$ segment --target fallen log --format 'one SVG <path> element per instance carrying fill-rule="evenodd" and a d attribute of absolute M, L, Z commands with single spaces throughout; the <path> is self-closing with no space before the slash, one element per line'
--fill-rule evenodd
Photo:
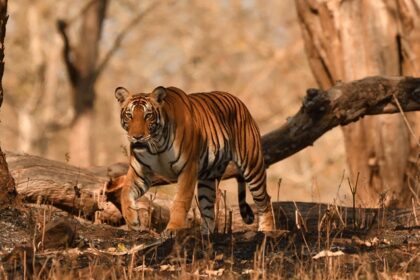
<path fill-rule="evenodd" d="M 43 204 L 49 204 L 66 211 L 74 215 L 97 222 L 104 222 L 116 225 L 122 224 L 124 222 L 120 212 L 113 203 L 106 201 L 106 196 L 104 196 L 104 187 L 109 180 L 109 176 L 113 176 L 115 172 L 119 172 L 119 165 L 110 166 L 104 174 L 94 168 L 93 170 L 74 167 L 66 163 L 54 161 L 35 156 L 24 154 L 16 154 L 8 152 L 6 155 L 10 167 L 10 171 L 16 182 L 16 189 L 19 195 L 23 198 L 25 202 Z M 143 223 L 151 223 L 156 228 L 163 228 L 162 221 L 168 220 L 169 214 L 169 210 L 160 207 L 153 202 L 150 202 L 148 198 L 144 197 L 139 200 L 138 204 L 146 210 L 143 211 Z M 149 208 L 159 209 L 153 213 L 156 215 L 159 214 L 159 217 L 149 217 Z"/>
<path fill-rule="evenodd" d="M 103 189 L 109 179 L 106 174 L 98 174 L 86 169 L 74 167 L 65 163 L 49 160 L 35 156 L 20 154 L 7 153 L 7 158 L 11 172 L 16 181 L 16 188 L 19 194 L 26 202 L 50 204 L 86 219 L 113 224 L 122 224 L 123 220 L 120 212 L 112 203 L 105 201 Z M 415 218 L 420 215 L 420 208 L 392 210 L 384 209 L 356 209 L 356 220 L 353 224 L 353 209 L 339 206 L 313 203 L 293 202 L 273 202 L 273 209 L 276 219 L 277 228 L 292 230 L 299 229 L 311 232 L 320 229 L 330 223 L 339 229 L 355 224 L 359 228 L 367 228 L 384 220 L 389 224 L 389 216 L 403 226 L 415 226 L 417 222 Z M 138 205 L 142 208 L 141 222 L 161 231 L 169 220 L 169 208 L 172 200 L 157 190 L 156 194 L 151 191 L 152 197 L 148 194 L 138 201 Z M 219 232 L 240 231 L 250 230 L 255 231 L 257 227 L 257 220 L 251 225 L 244 224 L 237 206 L 227 205 L 221 200 L 219 208 L 216 212 Z M 196 206 L 191 209 L 189 216 L 189 226 L 199 225 L 200 221 L 200 213 Z M 255 213 L 257 210 L 252 206 Z M 111 167 L 109 172 L 113 172 Z"/>
<path fill-rule="evenodd" d="M 17 191 L 27 202 L 36 203 L 51 204 L 69 212 L 73 214 L 83 214 L 86 218 L 91 219 L 97 210 L 99 210 L 100 192 L 104 185 L 108 180 L 106 176 L 96 175 L 88 170 L 75 167 L 65 163 L 50 160 L 35 156 L 24 154 L 16 154 L 8 152 L 6 154 L 12 176 L 15 178 Z"/>

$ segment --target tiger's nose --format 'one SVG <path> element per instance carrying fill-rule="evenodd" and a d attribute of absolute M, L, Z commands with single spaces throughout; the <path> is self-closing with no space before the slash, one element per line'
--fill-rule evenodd
<path fill-rule="evenodd" d="M 139 142 L 143 137 L 144 136 L 138 135 L 136 136 L 128 136 L 130 142 Z"/>

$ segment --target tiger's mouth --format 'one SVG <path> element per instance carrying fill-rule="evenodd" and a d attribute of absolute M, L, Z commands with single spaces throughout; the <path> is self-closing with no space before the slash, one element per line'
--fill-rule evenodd
<path fill-rule="evenodd" d="M 132 149 L 144 149 L 148 147 L 148 146 L 147 142 L 143 142 L 137 141 L 135 142 L 130 142 L 130 145 Z"/>
<path fill-rule="evenodd" d="M 128 136 L 131 148 L 142 149 L 147 148 L 148 146 L 148 140 L 150 140 L 150 136 L 148 137 L 143 137 L 139 138 Z"/>

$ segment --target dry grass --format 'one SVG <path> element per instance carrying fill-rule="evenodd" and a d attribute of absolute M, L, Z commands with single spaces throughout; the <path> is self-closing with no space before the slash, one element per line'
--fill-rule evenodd
<path fill-rule="evenodd" d="M 355 229 L 350 213 L 346 213 L 344 209 L 335 205 L 318 210 L 321 214 L 315 229 L 311 228 L 307 212 L 299 210 L 302 205 L 295 203 L 296 213 L 295 228 L 287 232 L 274 233 L 267 236 L 261 233 L 250 232 L 204 236 L 197 230 L 180 231 L 175 238 L 166 240 L 153 239 L 149 236 L 128 232 L 108 226 L 77 223 L 77 238 L 70 244 L 70 248 L 49 248 L 49 237 L 44 221 L 55 220 L 63 217 L 63 213 L 37 208 L 28 212 L 31 222 L 23 226 L 28 229 L 33 226 L 32 235 L 25 230 L 19 233 L 27 242 L 13 248 L 1 247 L 0 278 L 5 279 L 186 279 L 220 278 L 227 279 L 284 279 L 288 278 L 309 279 L 415 279 L 420 277 L 420 229 L 416 224 L 414 212 L 409 213 L 399 220 L 405 223 L 394 226 L 395 220 L 386 219 L 384 224 L 380 223 L 369 227 L 365 221 L 369 220 L 370 211 L 356 211 L 358 222 Z M 15 210 L 9 210 L 9 226 L 16 227 L 12 222 L 18 222 Z M 8 223 L 4 215 L 7 211 L 1 215 L 3 225 Z M 2 245 L 8 235 L 3 233 L 1 237 Z M 321 252 L 328 256 L 318 258 L 314 257 Z M 41 240 L 39 244 L 35 240 Z"/>
<path fill-rule="evenodd" d="M 358 178 L 353 183 L 348 179 L 348 186 L 353 196 L 352 207 L 342 207 L 335 202 L 327 205 L 312 203 L 290 202 L 273 202 L 273 211 L 277 218 L 279 228 L 284 229 L 267 235 L 251 231 L 231 233 L 230 222 L 218 227 L 221 234 L 203 235 L 198 227 L 178 232 L 175 238 L 160 239 L 147 233 L 132 232 L 108 225 L 89 222 L 49 206 L 39 204 L 29 206 L 23 210 L 5 209 L 0 212 L 0 279 L 208 279 L 375 279 L 420 279 L 420 229 L 418 218 L 420 211 L 418 196 L 413 196 L 411 209 L 397 210 L 387 209 L 380 200 L 376 209 L 356 208 L 359 203 L 357 193 Z M 227 221 L 228 208 L 227 195 L 224 190 L 219 197 L 219 219 Z M 276 191 L 280 193 L 280 179 Z M 344 182 L 344 175 L 338 187 Z"/>

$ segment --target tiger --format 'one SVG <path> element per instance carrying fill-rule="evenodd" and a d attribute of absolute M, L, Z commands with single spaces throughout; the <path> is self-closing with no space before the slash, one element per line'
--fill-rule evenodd
<path fill-rule="evenodd" d="M 132 93 L 123 87 L 116 87 L 115 96 L 120 106 L 120 120 L 122 128 L 126 131 L 130 146 L 129 167 L 122 186 L 120 202 L 123 216 L 129 229 L 140 230 L 140 221 L 135 201 L 147 192 L 152 183 L 152 175 L 158 175 L 177 182 L 176 193 L 172 203 L 169 220 L 165 231 L 173 232 L 186 227 L 186 218 L 194 197 L 196 184 L 199 208 L 206 230 L 213 232 L 215 225 L 215 211 L 214 206 L 217 187 L 229 163 L 233 162 L 237 169 L 238 199 L 241 217 L 246 224 L 251 224 L 254 220 L 253 211 L 246 201 L 246 184 L 249 188 L 259 214 L 258 231 L 268 232 L 274 230 L 274 222 L 270 198 L 266 188 L 266 174 L 259 130 L 254 120 L 245 105 L 235 96 L 226 92 L 217 91 L 187 94 L 179 88 L 159 86 L 150 93 Z"/>

